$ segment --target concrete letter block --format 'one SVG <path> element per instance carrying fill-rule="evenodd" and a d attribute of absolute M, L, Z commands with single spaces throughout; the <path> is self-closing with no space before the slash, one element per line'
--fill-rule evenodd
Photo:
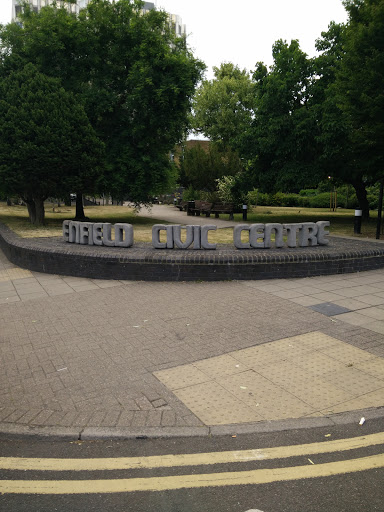
<path fill-rule="evenodd" d="M 83 245 L 93 245 L 93 224 L 91 223 L 85 222 L 81 222 L 80 224 L 80 228 L 79 243 Z"/>
<path fill-rule="evenodd" d="M 159 249 L 166 249 L 167 247 L 167 243 L 161 242 L 160 241 L 160 231 L 164 230 L 166 231 L 167 226 L 165 225 L 158 224 L 153 226 L 152 231 L 152 244 L 154 248 Z"/>
<path fill-rule="evenodd" d="M 69 242 L 78 244 L 80 241 L 80 222 L 76 221 L 70 221 L 69 226 Z"/>
<path fill-rule="evenodd" d="M 111 227 L 112 227 L 111 223 L 103 223 L 103 245 L 111 247 L 115 245 L 115 243 L 113 239 L 112 241 L 112 236 Z"/>
<path fill-rule="evenodd" d="M 280 248 L 283 247 L 283 228 L 282 224 L 276 223 L 269 223 L 265 224 L 265 229 L 264 233 L 265 237 L 264 246 L 266 248 L 271 248 L 272 246 L 271 240 L 271 236 L 273 229 L 275 232 L 275 244 L 276 248 Z"/>
<path fill-rule="evenodd" d="M 194 250 L 199 249 L 201 249 L 201 226 L 197 225 L 193 225 L 193 248 Z"/>
<path fill-rule="evenodd" d="M 243 243 L 241 240 L 241 235 L 242 231 L 248 231 L 248 235 L 249 235 L 250 229 L 250 225 L 245 224 L 242 224 L 234 226 L 233 237 L 234 244 L 237 249 L 250 249 L 251 247 L 250 243 L 249 242 Z"/>
<path fill-rule="evenodd" d="M 208 241 L 208 232 L 212 230 L 216 231 L 217 230 L 217 226 L 213 225 L 205 225 L 201 227 L 201 247 L 204 249 L 209 250 L 207 249 L 214 250 L 216 249 L 216 244 L 210 244 Z"/>
<path fill-rule="evenodd" d="M 94 223 L 93 226 L 93 244 L 96 245 L 100 246 L 103 245 L 103 233 L 102 229 L 103 225 L 102 223 Z"/>
<path fill-rule="evenodd" d="M 63 222 L 62 229 L 64 241 L 69 242 L 69 229 L 70 221 L 68 220 L 64 220 Z"/>
<path fill-rule="evenodd" d="M 172 225 L 168 225 L 166 226 L 167 240 L 166 245 L 167 249 L 173 249 L 174 247 L 173 231 L 173 227 Z"/>
<path fill-rule="evenodd" d="M 194 238 L 193 227 L 194 226 L 189 225 L 185 226 L 175 225 L 173 227 L 173 237 L 174 243 L 177 248 L 183 249 L 187 249 L 192 243 Z M 185 242 L 182 242 L 181 237 L 181 229 L 186 230 L 186 238 Z"/>
<path fill-rule="evenodd" d="M 298 231 L 302 228 L 302 224 L 294 223 L 292 224 L 283 224 L 283 229 L 284 227 L 287 231 L 287 243 L 288 247 L 293 248 L 297 247 L 297 239 L 296 241 Z"/>
<path fill-rule="evenodd" d="M 329 240 L 325 238 L 328 234 L 329 236 L 329 231 L 325 231 L 325 227 L 331 226 L 329 221 L 319 221 L 315 223 L 318 227 L 317 237 L 317 241 L 319 245 L 328 245 L 329 241 Z"/>
<path fill-rule="evenodd" d="M 315 223 L 311 222 L 302 223 L 302 227 L 299 233 L 299 247 L 316 246 L 317 244 L 317 236 L 318 227 Z"/>
<path fill-rule="evenodd" d="M 252 224 L 250 227 L 250 244 L 252 248 L 264 248 L 264 228 L 264 224 L 259 223 L 257 224 Z M 263 240 L 262 242 L 257 241 L 260 239 Z"/>
<path fill-rule="evenodd" d="M 115 247 L 131 247 L 133 244 L 133 227 L 131 224 L 121 223 L 116 223 L 114 227 L 115 231 Z"/>

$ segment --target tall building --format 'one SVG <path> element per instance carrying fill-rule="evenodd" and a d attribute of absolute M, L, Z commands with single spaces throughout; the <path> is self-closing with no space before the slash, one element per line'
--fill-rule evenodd
<path fill-rule="evenodd" d="M 63 0 L 57 0 L 57 5 L 61 7 L 63 6 L 67 8 L 70 12 L 77 13 L 80 9 L 85 7 L 89 0 L 78 0 L 76 4 L 71 4 Z M 53 0 L 29 0 L 33 10 L 37 13 L 42 7 L 53 4 Z M 19 0 L 12 0 L 12 19 L 16 19 L 20 13 L 22 8 L 19 4 Z"/>
<path fill-rule="evenodd" d="M 177 15 L 168 13 L 169 23 L 176 35 L 180 37 L 186 37 L 186 25 L 182 23 L 181 17 Z M 86 7 L 90 0 L 77 0 L 76 4 L 72 4 L 64 0 L 56 0 L 56 4 L 61 7 L 66 7 L 70 12 L 77 13 L 82 9 Z M 52 4 L 54 0 L 29 0 L 33 10 L 37 12 L 43 7 Z M 17 19 L 20 13 L 22 8 L 19 4 L 19 0 L 12 0 L 12 19 Z M 156 9 L 156 5 L 152 2 L 144 2 L 143 11 L 145 13 L 153 9 Z"/>

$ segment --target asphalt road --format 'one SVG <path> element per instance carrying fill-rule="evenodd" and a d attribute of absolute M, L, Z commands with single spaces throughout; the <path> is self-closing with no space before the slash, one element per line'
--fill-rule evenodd
<path fill-rule="evenodd" d="M 384 440 L 382 419 L 365 421 L 364 425 L 354 424 L 312 429 L 247 435 L 192 438 L 79 441 L 8 437 L 0 440 L 0 510 L 10 512 L 80 511 L 157 512 L 358 512 L 384 511 Z"/>

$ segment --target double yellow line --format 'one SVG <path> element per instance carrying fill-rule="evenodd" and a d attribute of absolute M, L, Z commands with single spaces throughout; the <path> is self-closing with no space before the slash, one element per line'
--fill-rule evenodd
<path fill-rule="evenodd" d="M 86 480 L 77 481 L 71 480 L 0 480 L 0 493 L 35 494 L 76 494 L 174 490 L 184 488 L 215 487 L 237 485 L 260 484 L 301 479 L 323 477 L 346 473 L 351 473 L 384 467 L 384 453 L 367 457 L 321 464 L 308 464 L 301 466 L 233 472 L 159 477 L 120 479 Z M 197 466 L 278 459 L 311 455 L 313 459 L 319 454 L 351 450 L 384 444 L 384 432 L 353 438 L 317 443 L 252 450 L 232 451 L 207 453 L 124 458 L 71 459 L 13 458 L 0 458 L 0 469 L 15 470 L 52 471 L 86 471 L 118 470 L 144 468 L 149 469 L 171 467 Z"/>

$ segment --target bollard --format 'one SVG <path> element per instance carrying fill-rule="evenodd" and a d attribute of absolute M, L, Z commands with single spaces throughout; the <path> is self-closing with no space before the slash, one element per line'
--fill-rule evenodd
<path fill-rule="evenodd" d="M 243 221 L 247 221 L 247 204 L 243 204 L 242 209 L 242 219 Z"/>
<path fill-rule="evenodd" d="M 356 211 L 355 209 L 354 226 L 354 233 L 357 234 L 361 234 L 362 213 L 362 211 L 361 209 L 357 209 Z"/>
<path fill-rule="evenodd" d="M 188 201 L 187 204 L 187 214 L 188 216 L 192 216 L 193 215 L 193 211 L 192 210 L 195 206 L 195 201 Z"/>

